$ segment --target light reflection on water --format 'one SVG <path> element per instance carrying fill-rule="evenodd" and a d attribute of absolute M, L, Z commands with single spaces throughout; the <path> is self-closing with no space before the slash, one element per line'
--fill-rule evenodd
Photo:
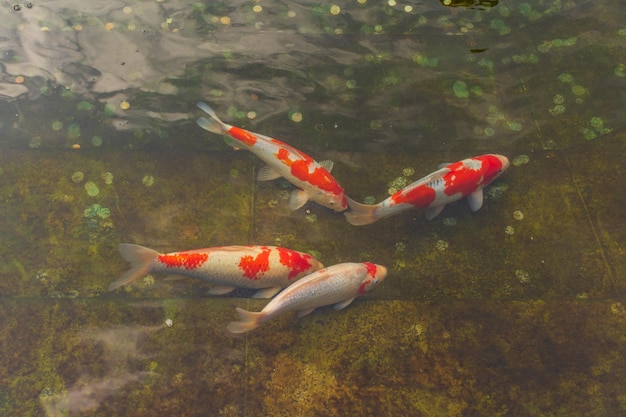
<path fill-rule="evenodd" d="M 184 415 L 342 415 L 347 409 L 382 415 L 499 415 L 507 412 L 539 416 L 546 409 L 587 416 L 587 407 L 616 414 L 625 407 L 616 385 L 602 376 L 624 374 L 621 331 L 625 317 L 622 295 L 623 197 L 612 189 L 622 176 L 626 23 L 623 5 L 588 1 L 464 2 L 475 7 L 444 7 L 441 2 L 307 1 L 124 1 L 91 2 L 66 0 L 4 5 L 0 10 L 0 115 L 0 272 L 0 415 L 150 415 L 163 412 Z M 240 290 L 231 298 L 208 297 L 203 283 L 151 277 L 113 294 L 105 290 L 127 267 L 115 249 L 119 242 L 137 242 L 165 251 L 230 244 L 277 244 L 313 253 L 327 264 L 363 259 L 389 266 L 387 282 L 341 313 L 324 308 L 307 318 L 284 317 L 243 339 L 225 334 L 224 325 L 235 318 L 234 306 L 258 310 L 264 305 Z M 507 153 L 514 166 L 487 191 L 484 208 L 472 214 L 464 201 L 446 208 L 439 218 L 427 223 L 419 211 L 357 229 L 315 204 L 290 214 L 286 208 L 289 185 L 280 181 L 259 184 L 253 180 L 261 162 L 248 154 L 234 151 L 196 126 L 196 101 L 208 101 L 226 122 L 282 139 L 319 159 L 334 159 L 334 174 L 355 199 L 381 201 L 389 189 L 434 171 L 438 164 L 488 152 Z"/>
<path fill-rule="evenodd" d="M 203 98 L 248 126 L 291 137 L 296 144 L 307 142 L 342 150 L 383 149 L 387 146 L 416 149 L 488 149 L 494 145 L 524 148 L 564 148 L 604 134 L 589 124 L 593 117 L 602 118 L 605 130 L 620 128 L 621 96 L 612 88 L 623 80 L 624 68 L 619 56 L 625 31 L 607 8 L 594 2 L 541 1 L 487 8 L 444 7 L 438 3 L 386 5 L 354 2 L 338 3 L 339 13 L 328 4 L 296 2 L 233 3 L 143 2 L 132 3 L 112 2 L 94 7 L 68 2 L 45 2 L 16 11 L 9 7 L 2 8 L 4 25 L 3 96 L 18 103 L 50 94 L 79 97 L 95 104 L 101 126 L 110 122 L 116 129 L 145 129 L 155 124 L 167 131 L 195 116 L 193 102 Z M 302 125 L 294 126 L 287 116 L 296 110 L 304 114 Z M 24 119 L 31 120 L 36 110 L 22 106 Z M 163 145 L 156 134 L 149 146 Z M 17 133 L 5 125 L 6 134 L 13 137 Z M 251 110 L 257 115 L 252 121 L 245 116 Z M 119 107 L 124 101 L 131 105 L 126 111 Z M 17 76 L 24 76 L 24 83 L 15 83 Z"/>

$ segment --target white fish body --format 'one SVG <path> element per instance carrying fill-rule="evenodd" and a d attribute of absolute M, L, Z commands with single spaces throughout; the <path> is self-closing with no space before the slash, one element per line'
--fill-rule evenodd
<path fill-rule="evenodd" d="M 298 317 L 311 313 L 315 308 L 333 304 L 336 309 L 341 309 L 347 306 L 358 296 L 363 294 L 385 278 L 388 270 L 383 266 L 366 262 L 364 263 L 343 263 L 324 268 L 311 274 L 291 285 L 282 291 L 259 312 L 251 312 L 238 308 L 236 310 L 240 317 L 240 321 L 228 323 L 227 329 L 233 333 L 243 333 L 251 330 L 274 317 L 288 311 L 299 311 Z"/>
<path fill-rule="evenodd" d="M 129 283 L 150 273 L 158 273 L 175 274 L 203 280 L 216 285 L 209 291 L 213 294 L 225 294 L 237 288 L 245 288 L 260 289 L 254 296 L 260 298 L 268 298 L 302 277 L 323 267 L 323 265 L 309 254 L 275 246 L 227 246 L 199 249 L 162 254 L 156 251 L 139 245 L 122 243 L 118 247 L 120 253 L 131 265 L 130 269 L 108 287 L 110 291 Z"/>
<path fill-rule="evenodd" d="M 264 161 L 267 165 L 260 170 L 257 177 L 259 181 L 267 181 L 283 177 L 300 189 L 293 192 L 289 203 L 290 209 L 294 210 L 304 205 L 309 199 L 336 211 L 343 211 L 348 207 L 344 189 L 330 173 L 333 165 L 331 160 L 318 162 L 303 152 L 279 140 L 257 133 L 245 130 L 228 124 L 220 120 L 212 108 L 205 103 L 201 102 L 196 105 L 211 117 L 209 119 L 202 117 L 198 118 L 197 122 L 199 126 L 210 132 L 229 136 L 228 143 L 232 146 L 248 150 Z"/>

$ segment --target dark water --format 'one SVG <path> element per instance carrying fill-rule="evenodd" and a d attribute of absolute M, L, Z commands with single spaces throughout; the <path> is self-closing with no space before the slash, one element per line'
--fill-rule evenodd
<path fill-rule="evenodd" d="M 626 413 L 625 309 L 624 120 L 626 73 L 626 7 L 618 2 L 565 1 L 321 2 L 269 1 L 187 2 L 183 1 L 93 2 L 71 1 L 6 2 L 0 10 L 0 98 L 0 416 L 124 416 L 128 415 L 247 416 L 409 415 L 418 416 L 614 416 Z M 350 261 L 372 261 L 389 267 L 385 282 L 341 312 L 325 307 L 302 319 L 287 313 L 244 336 L 230 336 L 224 326 L 236 318 L 235 306 L 260 311 L 267 301 L 250 299 L 246 289 L 221 297 L 207 295 L 208 284 L 153 275 L 110 293 L 106 287 L 129 267 L 116 251 L 120 242 L 132 242 L 167 251 L 235 244 L 279 245 L 312 253 L 326 265 Z M 359 228 L 314 202 L 292 213 L 286 207 L 291 186 L 282 180 L 258 184 L 254 176 L 263 163 L 247 152 L 236 152 L 196 124 L 198 100 L 207 101 L 226 122 L 281 139 L 320 160 L 333 159 L 335 176 L 355 200 L 387 198 L 388 192 L 434 171 L 438 165 L 485 153 L 507 154 L 513 166 L 486 191 L 483 208 L 473 214 L 464 201 L 450 205 L 431 222 L 418 209 Z"/>

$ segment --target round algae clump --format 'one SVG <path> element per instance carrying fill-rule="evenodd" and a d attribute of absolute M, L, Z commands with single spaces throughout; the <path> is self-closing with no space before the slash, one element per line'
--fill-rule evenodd
<path fill-rule="evenodd" d="M 99 207 L 97 210 L 97 216 L 103 219 L 108 218 L 110 215 L 110 209 L 109 209 L 105 207 Z"/>
<path fill-rule="evenodd" d="M 584 95 L 588 92 L 587 91 L 584 86 L 579 85 L 576 85 L 572 86 L 572 91 L 575 95 L 580 96 Z"/>
<path fill-rule="evenodd" d="M 91 181 L 87 181 L 84 186 L 88 194 L 88 195 L 93 197 L 98 195 L 99 193 L 99 189 L 95 183 Z"/>
<path fill-rule="evenodd" d="M 366 196 L 364 199 L 364 204 L 371 205 L 375 204 L 376 199 L 375 198 L 374 196 Z"/>
<path fill-rule="evenodd" d="M 443 219 L 443 224 L 447 226 L 455 226 L 457 223 L 458 222 L 456 218 L 452 217 L 447 217 Z"/>
<path fill-rule="evenodd" d="M 104 180 L 105 184 L 109 185 L 113 183 L 113 179 L 114 177 L 112 173 L 110 172 L 105 172 L 101 174 L 101 178 Z"/>
<path fill-rule="evenodd" d="M 153 176 L 147 175 L 145 175 L 142 180 L 142 182 L 145 186 L 149 186 L 148 187 L 153 185 L 155 180 Z"/>
<path fill-rule="evenodd" d="M 584 129 L 583 132 L 585 139 L 590 140 L 595 139 L 597 136 L 596 132 L 594 130 L 590 129 Z"/>
<path fill-rule="evenodd" d="M 93 136 L 92 139 L 92 145 L 98 147 L 102 145 L 103 139 L 99 136 Z"/>
<path fill-rule="evenodd" d="M 72 139 L 73 140 L 78 139 L 81 135 L 81 130 L 79 125 L 75 123 L 72 123 L 68 128 L 67 135 L 68 139 Z"/>
<path fill-rule="evenodd" d="M 590 121 L 590 125 L 595 129 L 599 130 L 603 129 L 604 125 L 603 124 L 603 120 L 599 117 L 592 117 Z"/>
<path fill-rule="evenodd" d="M 332 5 L 330 8 L 330 13 L 333 15 L 338 15 L 341 11 L 340 6 L 336 5 Z"/>
<path fill-rule="evenodd" d="M 448 242 L 447 242 L 443 240 L 438 240 L 435 244 L 436 249 L 440 250 L 441 251 L 445 251 L 448 247 Z"/>
<path fill-rule="evenodd" d="M 52 129 L 56 131 L 58 131 L 62 129 L 63 124 L 62 122 L 57 120 L 52 123 Z"/>
<path fill-rule="evenodd" d="M 93 104 L 87 101 L 81 101 L 76 105 L 77 110 L 91 111 L 93 108 Z"/>
<path fill-rule="evenodd" d="M 291 114 L 290 118 L 292 121 L 297 123 L 302 121 L 303 117 L 301 113 L 297 112 L 295 112 Z"/>
<path fill-rule="evenodd" d="M 562 114 L 565 112 L 566 108 L 565 106 L 561 104 L 557 104 L 548 111 L 553 115 L 557 115 Z"/>
<path fill-rule="evenodd" d="M 93 204 L 93 205 L 89 207 L 84 210 L 84 217 L 91 218 L 96 216 L 101 208 L 102 207 L 98 204 Z"/>
<path fill-rule="evenodd" d="M 522 130 L 522 126 L 521 123 L 517 122 L 509 121 L 507 123 L 507 127 L 511 130 L 516 131 L 520 131 Z"/>
<path fill-rule="evenodd" d="M 529 158 L 528 155 L 519 155 L 513 159 L 512 164 L 515 166 L 520 166 L 529 162 Z"/>
<path fill-rule="evenodd" d="M 469 97 L 469 93 L 467 89 L 467 84 L 462 81 L 458 80 L 454 82 L 453 87 L 453 91 L 455 95 L 456 96 L 460 98 L 467 98 Z"/>
<path fill-rule="evenodd" d="M 519 210 L 517 210 L 513 212 L 513 216 L 515 220 L 522 220 L 524 217 L 524 213 Z"/>
<path fill-rule="evenodd" d="M 574 81 L 574 77 L 571 74 L 567 73 L 560 73 L 558 77 L 559 81 L 566 83 L 571 83 Z"/>
<path fill-rule="evenodd" d="M 559 104 L 563 104 L 565 100 L 563 95 L 559 94 L 556 94 L 553 99 L 553 102 L 558 105 Z"/>
<path fill-rule="evenodd" d="M 79 183 L 83 181 L 85 177 L 84 173 L 80 171 L 77 171 L 73 173 L 71 177 L 71 181 L 75 183 Z"/>

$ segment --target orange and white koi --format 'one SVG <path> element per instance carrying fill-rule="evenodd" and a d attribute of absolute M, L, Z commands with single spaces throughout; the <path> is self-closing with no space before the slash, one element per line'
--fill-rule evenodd
<path fill-rule="evenodd" d="M 372 223 L 378 220 L 412 208 L 424 208 L 426 218 L 430 220 L 437 216 L 447 204 L 467 197 L 470 209 L 476 211 L 481 208 L 483 201 L 483 189 L 504 172 L 509 166 L 509 159 L 505 156 L 494 154 L 485 154 L 453 163 L 442 164 L 438 170 L 414 182 L 377 204 L 369 205 L 358 203 L 348 198 L 350 212 L 343 213 L 352 225 L 363 225 Z"/>
<path fill-rule="evenodd" d="M 244 288 L 259 289 L 253 297 L 260 298 L 269 298 L 285 287 L 305 276 L 324 267 L 323 265 L 309 254 L 275 246 L 223 246 L 162 254 L 156 251 L 139 245 L 122 243 L 118 247 L 119 252 L 131 265 L 130 269 L 108 287 L 110 291 L 151 273 L 166 273 L 196 278 L 215 284 L 209 292 L 213 294 L 226 294 L 239 287 Z"/>
<path fill-rule="evenodd" d="M 322 161 L 318 163 L 311 157 L 289 145 L 273 138 L 226 124 L 219 119 L 213 109 L 205 103 L 200 102 L 196 105 L 211 117 L 210 120 L 203 117 L 197 119 L 198 126 L 215 134 L 228 135 L 231 139 L 226 142 L 235 148 L 245 148 L 264 161 L 267 165 L 258 172 L 257 179 L 261 181 L 274 180 L 282 176 L 299 189 L 292 192 L 289 203 L 289 209 L 294 210 L 300 208 L 310 199 L 321 205 L 339 212 L 347 209 L 347 202 L 343 188 L 330 173 L 333 166 L 332 161 Z"/>
<path fill-rule="evenodd" d="M 357 297 L 372 289 L 375 285 L 384 280 L 387 274 L 387 267 L 366 262 L 364 263 L 344 263 L 331 266 L 313 273 L 291 285 L 282 291 L 263 308 L 261 312 L 252 312 L 239 308 L 235 308 L 241 320 L 232 322 L 227 325 L 227 330 L 233 333 L 243 333 L 254 329 L 264 322 L 287 311 L 298 311 L 298 317 L 302 317 L 312 312 L 315 308 L 332 304 L 336 310 L 345 308 Z"/>

